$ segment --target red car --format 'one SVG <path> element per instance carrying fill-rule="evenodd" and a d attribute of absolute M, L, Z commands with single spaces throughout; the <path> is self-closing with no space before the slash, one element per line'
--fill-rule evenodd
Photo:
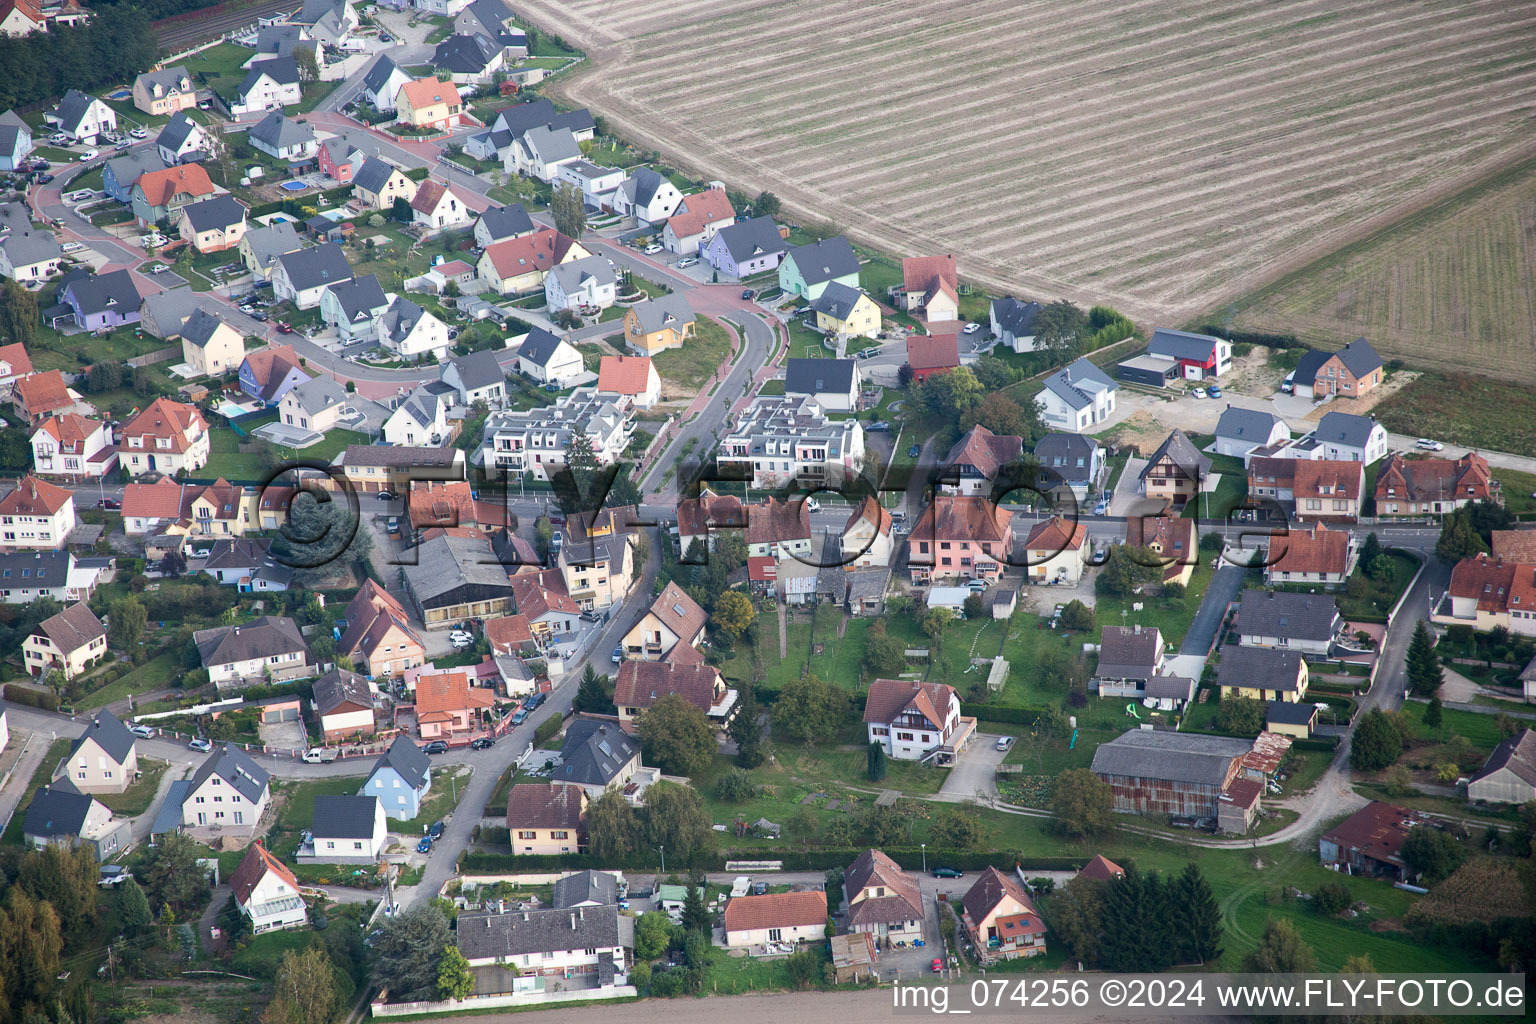
<path fill-rule="evenodd" d="M 276 326 L 278 331 L 283 334 L 290 334 L 294 333 L 294 329 L 285 321 L 277 321 Z"/>
<path fill-rule="evenodd" d="M 931 969 L 933 973 L 939 973 L 943 971 L 944 967 L 944 961 L 940 958 L 934 958 L 931 962 Z"/>

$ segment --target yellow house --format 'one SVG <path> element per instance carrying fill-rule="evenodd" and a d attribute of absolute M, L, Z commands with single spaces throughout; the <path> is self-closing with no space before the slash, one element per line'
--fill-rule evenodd
<path fill-rule="evenodd" d="M 1263 701 L 1299 702 L 1305 697 L 1309 678 L 1307 664 L 1300 652 L 1275 648 L 1242 647 L 1227 645 L 1222 648 L 1217 681 L 1223 701 L 1235 696 Z"/>
<path fill-rule="evenodd" d="M 882 320 L 879 306 L 862 291 L 837 282 L 831 282 L 819 297 L 811 304 L 816 313 L 817 327 L 824 332 L 849 336 L 876 337 L 882 329 Z"/>
<path fill-rule="evenodd" d="M 629 308 L 624 315 L 624 343 L 637 354 L 651 356 L 669 349 L 681 347 L 685 341 L 695 336 L 696 318 L 683 295 L 675 292 L 655 299 L 649 299 Z"/>
<path fill-rule="evenodd" d="M 440 81 L 435 78 L 423 78 L 401 85 L 396 98 L 397 119 L 403 124 L 418 128 L 434 127 L 446 130 L 458 123 L 462 109 L 462 101 L 454 83 Z"/>
<path fill-rule="evenodd" d="M 226 194 L 185 207 L 176 222 L 179 236 L 199 253 L 210 253 L 238 247 L 246 232 L 246 207 L 233 197 Z"/>
<path fill-rule="evenodd" d="M 414 199 L 418 184 L 392 164 L 371 156 L 353 176 L 353 197 L 373 210 L 386 211 L 392 208 L 396 199 L 403 199 L 408 203 Z"/>
<path fill-rule="evenodd" d="M 244 358 L 244 338 L 240 333 L 220 318 L 201 309 L 196 309 L 181 329 L 183 361 L 198 375 L 209 376 L 237 372 Z"/>
<path fill-rule="evenodd" d="M 39 623 L 22 645 L 24 665 L 30 675 L 41 678 L 54 669 L 61 669 L 66 679 L 73 679 L 107 655 L 106 631 L 101 622 L 84 603 L 78 603 Z"/>
<path fill-rule="evenodd" d="M 498 241 L 486 247 L 476 264 L 477 275 L 499 294 L 523 294 L 541 289 L 545 275 L 553 266 L 589 257 L 591 253 L 578 242 L 552 228 L 543 228 L 529 235 Z"/>
<path fill-rule="evenodd" d="M 585 824 L 587 797 L 581 786 L 563 782 L 517 784 L 510 788 L 507 809 L 507 825 L 514 854 L 554 854 L 582 852 L 586 845 Z"/>

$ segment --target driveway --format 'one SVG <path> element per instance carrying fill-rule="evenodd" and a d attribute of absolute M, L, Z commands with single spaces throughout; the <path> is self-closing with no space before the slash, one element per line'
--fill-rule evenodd
<path fill-rule="evenodd" d="M 1130 457 L 1117 481 L 1111 500 L 1110 516 L 1129 516 L 1136 503 L 1145 500 L 1139 492 L 1139 477 L 1148 464 L 1146 459 Z"/>
<path fill-rule="evenodd" d="M 937 799 L 952 802 L 976 801 L 986 803 L 998 798 L 995 777 L 997 767 L 1007 755 L 1007 751 L 996 750 L 997 735 L 977 733 L 963 751 L 937 795 Z"/>
<path fill-rule="evenodd" d="M 1228 606 L 1239 597 L 1247 570 L 1238 566 L 1223 564 L 1215 573 L 1202 602 L 1180 648 L 1180 654 L 1204 657 L 1209 653 L 1215 642 L 1218 630 Z"/>

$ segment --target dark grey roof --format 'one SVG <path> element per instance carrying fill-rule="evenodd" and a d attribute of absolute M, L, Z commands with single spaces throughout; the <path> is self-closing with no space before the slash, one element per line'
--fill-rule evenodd
<path fill-rule="evenodd" d="M 264 616 L 239 625 L 215 627 L 196 631 L 193 636 L 204 666 L 227 664 L 295 652 L 307 653 L 307 647 L 299 630 L 293 619 L 281 616 Z"/>
<path fill-rule="evenodd" d="M 1313 704 L 1302 701 L 1298 702 L 1290 702 L 1275 700 L 1268 703 L 1266 715 L 1266 723 L 1304 725 L 1310 723 L 1319 710 Z"/>
<path fill-rule="evenodd" d="M 68 289 L 75 297 L 82 313 L 87 314 L 116 310 L 126 314 L 128 310 L 138 311 L 142 301 L 129 270 L 121 269 L 109 273 L 85 278 L 70 285 Z"/>
<path fill-rule="evenodd" d="M 1102 630 L 1100 653 L 1096 676 L 1105 679 L 1150 679 L 1163 658 L 1163 644 L 1159 631 L 1153 628 L 1107 625 Z"/>
<path fill-rule="evenodd" d="M 295 288 L 300 291 L 322 286 L 337 284 L 352 279 L 353 272 L 340 246 L 332 241 L 315 247 L 279 255 L 278 260 Z"/>
<path fill-rule="evenodd" d="M 1140 479 L 1144 479 L 1151 470 L 1164 456 L 1168 456 L 1176 466 L 1180 467 L 1185 473 L 1202 481 L 1208 476 L 1211 468 L 1211 460 L 1198 450 L 1195 446 L 1181 430 L 1176 428 L 1159 446 L 1149 458 L 1140 475 Z"/>
<path fill-rule="evenodd" d="M 232 538 L 216 540 L 204 565 L 204 569 L 249 569 L 261 564 L 268 556 L 270 541 L 264 538 Z"/>
<path fill-rule="evenodd" d="M 860 265 L 846 237 L 838 235 L 819 242 L 792 248 L 785 258 L 794 260 L 795 266 L 802 280 L 808 285 L 826 282 L 836 278 L 859 273 Z"/>
<path fill-rule="evenodd" d="M 585 870 L 561 877 L 554 884 L 552 905 L 556 908 L 568 908 L 584 904 L 617 905 L 617 879 L 608 872 Z"/>
<path fill-rule="evenodd" d="M 93 98 L 75 89 L 70 89 L 63 96 L 56 109 L 55 114 L 61 127 L 67 132 L 72 133 L 86 114 Z"/>
<path fill-rule="evenodd" d="M 1315 432 L 1315 437 L 1322 442 L 1331 442 L 1364 449 L 1376 424 L 1375 420 L 1369 417 L 1334 411 L 1330 411 L 1322 417 Z"/>
<path fill-rule="evenodd" d="M 353 176 L 353 184 L 373 193 L 378 193 L 387 183 L 392 175 L 397 169 L 394 165 L 379 157 L 369 156 Z"/>
<path fill-rule="evenodd" d="M 185 111 L 178 111 L 167 123 L 157 137 L 157 145 L 177 152 L 199 126 L 188 115 Z"/>
<path fill-rule="evenodd" d="M 1219 339 L 1210 336 L 1162 328 L 1157 328 L 1150 340 L 1147 349 L 1149 354 L 1171 358 L 1189 360 L 1202 363 L 1209 360 Z"/>
<path fill-rule="evenodd" d="M 331 839 L 371 839 L 374 834 L 378 798 L 373 796 L 339 795 L 324 794 L 316 797 L 312 830 L 316 837 Z"/>
<path fill-rule="evenodd" d="M 17 150 L 19 140 L 24 137 L 30 140 L 31 136 L 30 129 L 25 127 L 12 124 L 0 123 L 0 152 L 8 156 Z"/>
<path fill-rule="evenodd" d="M 1045 387 L 1073 409 L 1078 410 L 1091 406 L 1094 401 L 1094 394 L 1105 389 L 1112 391 L 1118 390 L 1119 385 L 1088 359 L 1083 356 L 1061 370 L 1048 376 L 1044 382 Z"/>
<path fill-rule="evenodd" d="M 149 834 L 151 838 L 179 831 L 181 827 L 183 812 L 182 806 L 190 792 L 192 782 L 187 779 L 179 779 L 172 782 L 165 798 L 154 818 Z"/>
<path fill-rule="evenodd" d="M 1333 353 L 1317 350 L 1308 350 L 1301 357 L 1292 375 L 1293 384 L 1298 388 L 1303 387 L 1311 387 L 1315 381 L 1318 370 L 1332 357 Z"/>
<path fill-rule="evenodd" d="M 226 784 L 230 785 L 253 804 L 259 802 L 270 781 L 270 774 L 256 763 L 241 749 L 234 744 L 227 742 L 222 749 L 212 751 L 192 777 L 190 790 L 196 791 L 210 776 L 216 775 Z"/>
<path fill-rule="evenodd" d="M 517 351 L 519 359 L 526 359 L 540 366 L 546 366 L 563 340 L 542 327 L 534 326 L 529 332 Z"/>
<path fill-rule="evenodd" d="M 396 64 L 384 53 L 377 60 L 364 79 L 362 87 L 365 91 L 375 94 L 386 85 L 395 71 L 399 70 Z"/>
<path fill-rule="evenodd" d="M 292 56 L 285 55 L 253 63 L 238 90 L 240 96 L 245 96 L 258 82 L 263 74 L 279 85 L 286 85 L 300 83 L 300 77 L 296 62 Z"/>
<path fill-rule="evenodd" d="M 438 43 L 434 51 L 433 65 L 438 68 L 461 74 L 480 74 L 502 51 L 488 36 L 479 34 L 469 35 L 455 34 Z"/>
<path fill-rule="evenodd" d="M 1023 301 L 1011 296 L 1006 296 L 992 301 L 991 312 L 1002 330 L 1017 337 L 1032 337 L 1034 319 L 1044 307 L 1037 301 Z"/>
<path fill-rule="evenodd" d="M 402 735 L 395 738 L 391 745 L 375 764 L 370 776 L 383 767 L 391 767 L 407 785 L 418 790 L 428 781 L 431 763 L 430 757 L 407 736 Z"/>
<path fill-rule="evenodd" d="M 847 571 L 848 587 L 847 599 L 850 604 L 857 604 L 868 598 L 883 598 L 889 584 L 891 570 L 889 566 L 878 566 Z"/>
<path fill-rule="evenodd" d="M 224 322 L 221 318 L 196 307 L 181 327 L 180 333 L 182 338 L 200 348 L 205 347 L 218 329 Z"/>
<path fill-rule="evenodd" d="M 1096 748 L 1091 767 L 1096 774 L 1196 784 L 1219 787 L 1225 784 L 1232 759 L 1252 751 L 1252 741 L 1243 739 L 1159 730 L 1138 730 L 1127 732 Z"/>
<path fill-rule="evenodd" d="M 1526 728 L 1519 733 L 1506 738 L 1499 743 L 1482 767 L 1468 781 L 1477 781 L 1506 768 L 1526 783 L 1536 785 L 1536 731 Z"/>
<path fill-rule="evenodd" d="M 864 293 L 859 289 L 835 281 L 829 283 L 820 296 L 811 303 L 812 308 L 840 320 L 847 319 Z"/>
<path fill-rule="evenodd" d="M 43 589 L 62 589 L 66 584 L 69 570 L 73 564 L 84 564 L 83 560 L 76 561 L 68 551 L 0 551 L 0 578 L 4 586 Z"/>
<path fill-rule="evenodd" d="M 342 13 L 347 5 L 347 0 L 305 0 L 299 13 L 294 20 L 299 24 L 314 24 L 333 12 L 338 14 Z"/>
<path fill-rule="evenodd" d="M 632 307 L 642 330 L 648 333 L 670 326 L 678 329 L 690 322 L 694 322 L 696 318 L 684 295 L 679 292 L 674 292 L 643 301 Z"/>
<path fill-rule="evenodd" d="M 255 50 L 260 54 L 274 54 L 280 57 L 289 57 L 296 46 L 303 45 L 313 45 L 313 41 L 304 39 L 304 31 L 300 26 L 292 24 L 281 24 L 259 28 Z"/>
<path fill-rule="evenodd" d="M 592 130 L 596 124 L 586 107 L 562 113 L 556 111 L 549 99 L 542 98 L 499 110 L 496 118 L 513 137 L 517 137 L 534 128 L 567 129 L 574 133 Z M 658 188 L 660 178 L 656 175 Z"/>
<path fill-rule="evenodd" d="M 1243 591 L 1236 628 L 1241 635 L 1288 638 L 1294 640 L 1327 641 L 1334 635 L 1339 618 L 1335 599 L 1323 595 L 1255 590 Z"/>
<path fill-rule="evenodd" d="M 60 257 L 63 251 L 57 239 L 50 231 L 14 230 L 0 242 L 12 267 L 24 267 Z"/>
<path fill-rule="evenodd" d="M 1273 413 L 1235 407 L 1229 405 L 1219 418 L 1214 435 L 1219 438 L 1233 438 L 1260 444 L 1268 442 L 1270 432 L 1278 419 Z"/>
<path fill-rule="evenodd" d="M 720 229 L 717 234 L 733 261 L 739 265 L 756 257 L 785 251 L 788 243 L 780 236 L 779 229 L 771 217 L 761 216 L 738 222 Z"/>
<path fill-rule="evenodd" d="M 415 548 L 414 562 L 405 564 L 404 571 L 407 586 L 418 603 L 426 608 L 435 607 L 433 602 L 465 588 L 488 599 L 512 594 L 512 586 L 505 568 L 494 561 L 489 543 L 475 538 L 440 535 L 423 542 Z"/>
<path fill-rule="evenodd" d="M 576 949 L 609 948 L 632 945 L 632 921 L 620 916 L 617 905 L 569 909 L 552 909 L 500 914 L 492 912 L 467 912 L 459 914 L 457 937 L 460 952 L 468 959 L 474 961 Z"/>
<path fill-rule="evenodd" d="M 127 191 L 143 174 L 164 168 L 166 164 L 159 154 L 157 147 L 146 147 L 132 150 L 123 155 L 109 160 L 106 165 L 119 186 Z"/>
<path fill-rule="evenodd" d="M 72 758 L 86 740 L 90 739 L 118 764 L 124 764 L 133 752 L 135 737 L 111 710 L 101 709 L 71 747 L 69 757 Z"/>
<path fill-rule="evenodd" d="M 278 149 L 313 141 L 315 137 L 308 124 L 289 120 L 281 111 L 273 110 L 248 131 L 249 138 L 253 141 L 259 141 Z"/>
<path fill-rule="evenodd" d="M 1221 660 L 1218 670 L 1218 685 L 1264 690 L 1289 691 L 1297 689 L 1299 672 L 1302 656 L 1299 652 L 1269 648 L 1237 647 L 1227 645 L 1221 649 Z"/>
<path fill-rule="evenodd" d="M 329 290 L 337 301 L 345 318 L 352 323 L 372 320 L 378 310 L 389 306 L 384 291 L 376 275 L 370 274 L 331 286 Z"/>
<path fill-rule="evenodd" d="M 195 231 L 202 231 L 226 228 L 245 219 L 247 207 L 228 193 L 223 193 L 203 201 L 188 205 L 183 211 L 190 221 Z"/>
<path fill-rule="evenodd" d="M 523 134 L 521 141 L 523 147 L 543 161 L 548 162 L 571 160 L 580 156 L 579 144 L 572 132 L 567 129 L 542 126 L 535 126 Z"/>
<path fill-rule="evenodd" d="M 505 373 L 492 351 L 487 349 L 481 349 L 464 356 L 453 358 L 450 364 L 456 369 L 460 382 L 467 392 L 496 385 L 505 381 Z"/>
<path fill-rule="evenodd" d="M 46 785 L 36 791 L 26 813 L 23 826 L 24 834 L 45 838 L 72 836 L 78 836 L 95 800 L 91 797 L 74 790 L 73 786 Z"/>
<path fill-rule="evenodd" d="M 627 181 L 631 190 L 634 204 L 638 206 L 645 206 L 653 200 L 657 192 L 666 181 L 659 173 L 649 168 L 643 167 L 633 171 Z"/>
<path fill-rule="evenodd" d="M 378 328 L 381 336 L 397 343 L 407 338 L 426 314 L 423 308 L 403 296 L 397 296 L 380 318 Z"/>
<path fill-rule="evenodd" d="M 1363 378 L 1382 368 L 1383 362 L 1380 356 L 1363 336 L 1339 350 L 1336 354 L 1347 369 L 1357 378 Z"/>
<path fill-rule="evenodd" d="M 616 721 L 607 721 L 577 716 L 567 727 L 560 765 L 556 767 L 551 780 L 604 787 L 613 781 L 623 767 L 639 754 L 640 748 L 637 740 L 620 729 Z"/>
<path fill-rule="evenodd" d="M 1098 447 L 1097 440 L 1084 435 L 1068 432 L 1053 432 L 1045 435 L 1035 444 L 1034 454 L 1040 466 L 1048 468 L 1069 483 L 1088 483 L 1090 478 L 1094 454 Z"/>
<path fill-rule="evenodd" d="M 267 266 L 274 262 L 281 254 L 297 251 L 303 246 L 294 224 L 288 221 L 280 221 L 267 226 L 249 228 L 245 236 L 246 242 L 260 265 Z"/>
<path fill-rule="evenodd" d="M 513 203 L 497 208 L 488 209 L 481 214 L 480 221 L 490 234 L 491 242 L 519 236 L 533 232 L 536 228 L 522 203 Z"/>
<path fill-rule="evenodd" d="M 357 673 L 339 667 L 332 669 L 317 679 L 313 685 L 313 699 L 319 714 L 327 715 L 343 704 L 351 703 L 371 710 L 373 706 L 373 696 L 367 679 Z"/>
<path fill-rule="evenodd" d="M 856 372 L 856 363 L 854 359 L 791 358 L 786 369 L 785 393 L 789 395 L 815 395 L 821 393 L 846 394 L 853 388 Z"/>
<path fill-rule="evenodd" d="M 1192 677 L 1184 677 L 1173 675 L 1157 675 L 1146 681 L 1144 692 L 1146 697 L 1172 699 L 1189 702 L 1195 698 L 1196 682 Z"/>
<path fill-rule="evenodd" d="M 181 88 L 181 83 L 185 80 L 190 88 L 191 80 L 184 65 L 178 65 L 141 73 L 137 78 L 149 88 L 158 83 L 167 89 Z"/>

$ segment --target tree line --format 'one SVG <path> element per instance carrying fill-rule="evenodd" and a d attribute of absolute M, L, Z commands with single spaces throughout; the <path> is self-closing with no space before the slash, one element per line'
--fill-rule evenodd
<path fill-rule="evenodd" d="M 0 68 L 7 69 L 0 76 L 0 109 L 29 106 L 54 101 L 71 87 L 86 92 L 132 79 L 153 66 L 160 50 L 150 25 L 151 13 L 156 5 L 178 0 L 152 0 L 145 4 L 93 5 L 89 23 L 73 26 L 53 25 L 47 32 L 18 37 L 0 36 Z"/>

